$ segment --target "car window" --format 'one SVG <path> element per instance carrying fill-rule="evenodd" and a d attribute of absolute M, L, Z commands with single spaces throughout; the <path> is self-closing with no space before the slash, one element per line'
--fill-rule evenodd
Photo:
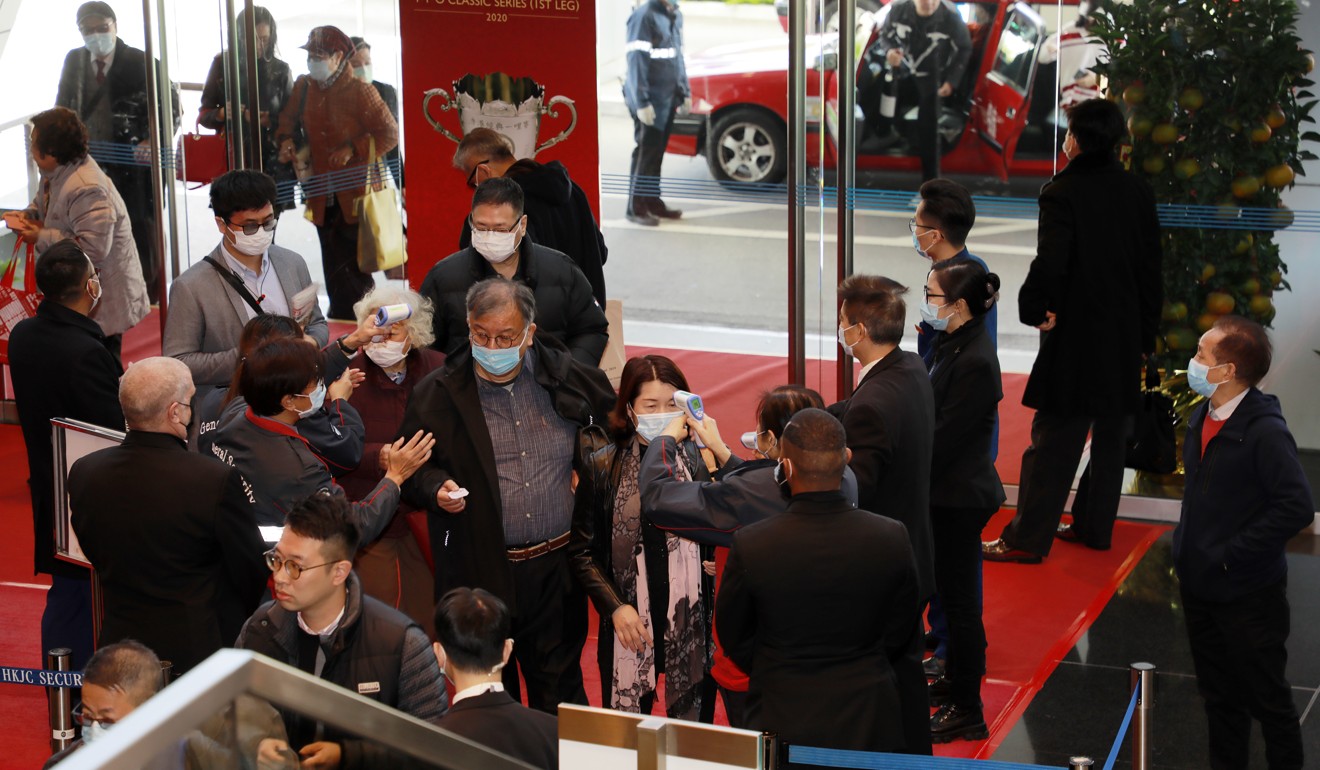
<path fill-rule="evenodd" d="M 1020 92 L 1025 93 L 1028 87 L 1033 63 L 1043 38 L 1044 26 L 1041 18 L 1025 6 L 1015 5 L 1009 15 L 1000 38 L 993 70 L 1003 81 L 1013 86 Z"/>

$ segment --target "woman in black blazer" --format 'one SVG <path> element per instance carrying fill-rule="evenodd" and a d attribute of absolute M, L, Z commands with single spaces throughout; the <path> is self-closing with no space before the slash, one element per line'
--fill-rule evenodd
<path fill-rule="evenodd" d="M 981 530 L 1006 498 L 992 460 L 991 441 L 1003 385 L 996 350 L 983 321 L 997 300 L 1000 278 L 969 259 L 957 258 L 935 264 L 927 279 L 922 317 L 938 331 L 928 365 L 935 404 L 935 426 L 931 468 L 931 514 L 937 592 L 946 609 L 950 637 L 945 674 L 930 684 L 931 704 L 941 706 L 931 720 L 932 741 L 942 743 L 958 739 L 980 740 L 988 736 L 980 698 L 981 679 L 985 673 L 985 640 L 981 598 Z"/>

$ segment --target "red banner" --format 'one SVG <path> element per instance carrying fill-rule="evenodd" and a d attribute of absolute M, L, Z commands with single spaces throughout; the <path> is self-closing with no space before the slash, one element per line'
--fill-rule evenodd
<path fill-rule="evenodd" d="M 471 193 L 461 173 L 451 166 L 456 143 L 473 127 L 490 127 L 513 139 L 518 157 L 561 161 L 585 192 L 599 216 L 599 165 L 595 12 L 595 0 L 400 0 L 403 74 L 402 109 L 406 140 L 405 146 L 409 240 L 408 277 L 416 287 L 434 264 L 456 250 L 461 225 L 470 209 Z"/>

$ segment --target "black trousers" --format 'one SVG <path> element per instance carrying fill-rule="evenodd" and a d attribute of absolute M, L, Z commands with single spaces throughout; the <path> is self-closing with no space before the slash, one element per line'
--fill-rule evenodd
<path fill-rule="evenodd" d="M 513 655 L 502 673 L 505 688 L 515 700 L 520 699 L 519 672 L 527 686 L 529 707 L 556 715 L 559 702 L 588 705 L 583 682 L 580 659 L 587 636 L 587 608 L 585 595 L 570 569 L 566 547 L 529 560 L 511 563 L 516 600 L 513 609 Z"/>
<path fill-rule="evenodd" d="M 1023 453 L 1017 513 L 1000 536 L 1012 547 L 1044 556 L 1049 554 L 1089 431 L 1091 435 L 1091 456 L 1073 507 L 1074 528 L 1087 544 L 1097 547 L 1109 547 L 1120 497 L 1130 419 L 1061 416 L 1037 410 L 1032 422 L 1030 446 Z"/>
<path fill-rule="evenodd" d="M 986 636 L 982 618 L 981 575 L 981 531 L 997 509 L 948 508 L 932 507 L 931 513 L 936 589 L 947 619 L 948 645 L 945 675 L 951 686 L 952 701 L 957 705 L 972 709 L 980 709 L 981 680 L 986 671 Z"/>
<path fill-rule="evenodd" d="M 663 207 L 660 197 L 660 180 L 663 157 L 672 129 L 676 106 L 670 108 L 668 115 L 656 114 L 656 124 L 664 121 L 664 129 L 644 125 L 633 112 L 635 146 L 631 161 L 630 196 L 628 206 L 628 214 L 642 215 Z"/>
<path fill-rule="evenodd" d="M 1260 721 L 1270 770 L 1300 770 L 1303 766 L 1303 748 L 1299 720 L 1285 672 L 1287 660 L 1286 642 L 1290 631 L 1290 612 L 1284 580 L 1230 602 L 1212 602 L 1190 595 L 1185 589 L 1181 594 L 1198 687 L 1203 698 L 1208 722 L 1210 765 L 1214 770 L 1245 770 L 1248 766 L 1251 719 Z"/>
<path fill-rule="evenodd" d="M 130 220 L 133 238 L 136 246 L 150 304 L 159 304 L 160 274 L 162 267 L 162 258 L 157 248 L 156 235 L 156 207 L 154 203 L 150 169 L 137 166 L 107 163 L 102 169 L 112 181 L 124 202 Z"/>
<path fill-rule="evenodd" d="M 921 160 L 923 182 L 940 176 L 940 143 L 937 129 L 941 100 L 937 92 L 941 84 L 936 77 L 922 75 L 902 77 L 897 80 L 897 104 L 894 118 L 885 118 L 880 113 L 880 101 L 885 85 L 883 74 L 871 78 L 867 69 L 868 76 L 863 83 L 859 82 L 858 100 L 863 112 L 866 128 L 876 136 L 883 136 L 900 127 L 903 114 L 909 110 L 914 103 L 917 107 L 916 132 L 914 147 Z"/>
<path fill-rule="evenodd" d="M 323 224 L 317 227 L 326 289 L 329 299 L 328 318 L 354 320 L 353 305 L 375 286 L 371 275 L 362 273 L 357 266 L 358 225 L 345 222 L 341 208 L 337 205 L 327 205 Z M 328 200 L 334 200 L 333 196 L 328 196 Z"/>

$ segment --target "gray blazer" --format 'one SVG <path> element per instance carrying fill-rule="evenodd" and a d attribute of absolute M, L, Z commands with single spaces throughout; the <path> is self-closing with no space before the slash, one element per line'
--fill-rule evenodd
<path fill-rule="evenodd" d="M 66 238 L 74 238 L 94 264 L 101 281 L 102 297 L 91 315 L 106 336 L 121 334 L 141 321 L 150 311 L 146 288 L 129 217 L 121 196 L 94 159 L 87 155 L 83 159 L 58 166 L 52 175 L 43 179 L 37 196 L 28 209 L 29 215 L 44 222 L 34 247 L 38 257 L 54 244 Z"/>
<path fill-rule="evenodd" d="M 169 296 L 169 312 L 162 342 L 163 354 L 183 361 L 190 369 L 196 387 L 228 385 L 238 362 L 237 345 L 248 316 L 248 306 L 233 288 L 229 286 L 211 265 L 200 262 L 190 267 L 172 283 Z M 279 279 L 288 303 L 292 307 L 292 296 L 312 283 L 304 258 L 292 251 L 272 244 L 269 249 L 271 264 Z M 328 326 L 318 306 L 306 331 L 322 347 L 328 343 Z M 218 245 L 208 256 L 224 265 L 223 246 Z"/>

